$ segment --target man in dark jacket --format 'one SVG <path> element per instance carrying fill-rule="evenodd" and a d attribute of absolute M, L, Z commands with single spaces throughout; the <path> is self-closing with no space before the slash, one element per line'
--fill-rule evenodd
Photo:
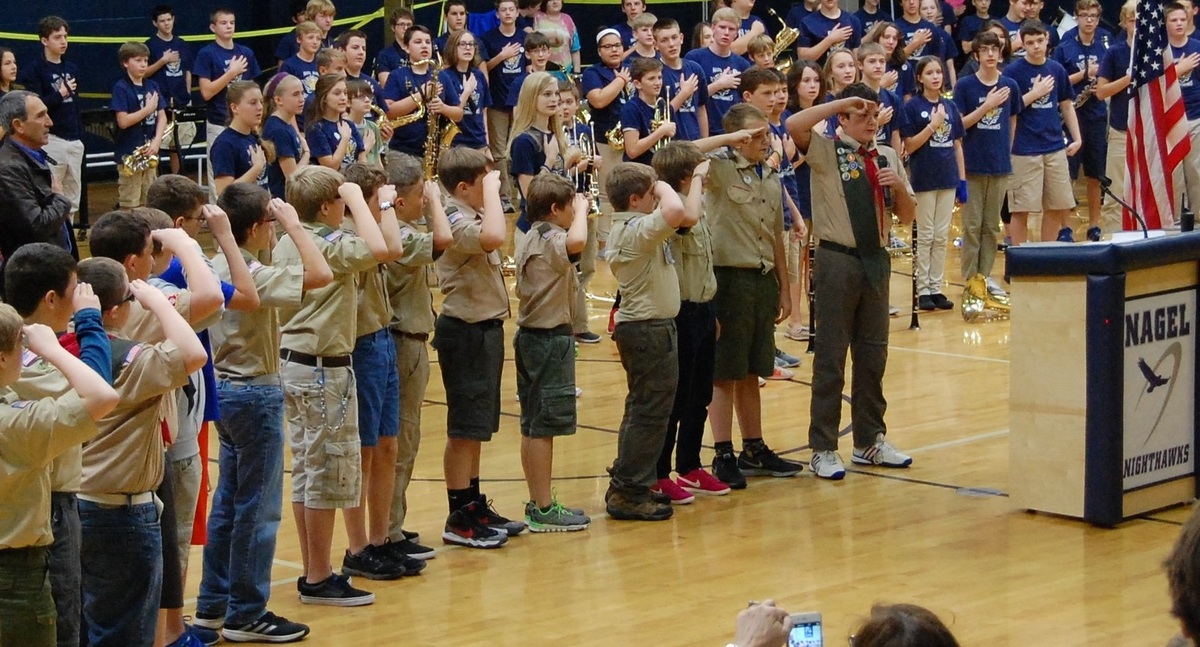
<path fill-rule="evenodd" d="M 46 105 L 36 94 L 24 91 L 13 91 L 0 98 L 0 125 L 9 133 L 0 146 L 0 259 L 9 257 L 23 244 L 45 242 L 60 246 L 78 256 L 69 221 L 71 205 L 58 184 L 52 177 L 49 165 L 54 162 L 42 151 L 49 139 L 49 130 L 52 124 Z"/>

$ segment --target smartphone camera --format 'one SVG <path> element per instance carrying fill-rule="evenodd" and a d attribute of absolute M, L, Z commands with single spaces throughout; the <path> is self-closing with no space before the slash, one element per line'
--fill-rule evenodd
<path fill-rule="evenodd" d="M 821 613 L 812 613 L 791 614 L 793 626 L 788 638 L 788 647 L 823 647 L 823 637 Z"/>

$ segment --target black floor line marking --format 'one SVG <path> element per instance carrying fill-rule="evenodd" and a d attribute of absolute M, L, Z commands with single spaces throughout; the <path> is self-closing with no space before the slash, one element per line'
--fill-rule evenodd
<path fill-rule="evenodd" d="M 880 478 L 922 485 L 926 485 L 955 491 L 966 488 L 968 486 L 961 486 L 896 475 L 897 474 L 882 473 L 877 471 L 860 469 L 851 467 L 847 467 L 847 472 L 856 474 L 860 474 Z M 990 496 L 1006 498 L 1010 496 L 1006 493 L 1002 492 L 999 494 Z"/>
<path fill-rule="evenodd" d="M 1134 519 L 1137 519 L 1154 522 L 1176 526 L 1183 526 L 1184 522 L 1160 518 L 1146 515 L 1148 516 L 1135 516 Z"/>

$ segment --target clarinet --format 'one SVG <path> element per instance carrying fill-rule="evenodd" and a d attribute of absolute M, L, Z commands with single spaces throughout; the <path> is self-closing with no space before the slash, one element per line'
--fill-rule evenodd
<path fill-rule="evenodd" d="M 914 218 L 911 228 L 911 242 L 910 247 L 912 254 L 912 286 L 910 330 L 920 330 L 919 317 L 917 275 L 918 258 L 917 241 L 918 234 L 917 227 L 917 220 Z"/>
<path fill-rule="evenodd" d="M 808 320 L 808 327 L 809 335 L 806 349 L 806 353 L 810 354 L 814 353 L 815 336 L 816 336 L 815 325 L 815 306 L 816 302 L 814 273 L 815 265 L 815 259 L 814 244 L 816 241 L 815 237 L 810 230 L 807 243 L 806 252 L 806 262 L 808 270 L 807 283 L 807 299 L 809 311 Z"/>

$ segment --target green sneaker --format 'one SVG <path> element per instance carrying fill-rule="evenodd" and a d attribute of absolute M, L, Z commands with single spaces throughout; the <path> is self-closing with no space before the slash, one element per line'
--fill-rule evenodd
<path fill-rule="evenodd" d="M 552 532 L 565 532 L 585 530 L 590 525 L 590 517 L 564 507 L 554 500 L 548 510 L 542 510 L 532 501 L 526 503 L 525 510 L 525 521 L 530 531 L 535 533 Z"/>

